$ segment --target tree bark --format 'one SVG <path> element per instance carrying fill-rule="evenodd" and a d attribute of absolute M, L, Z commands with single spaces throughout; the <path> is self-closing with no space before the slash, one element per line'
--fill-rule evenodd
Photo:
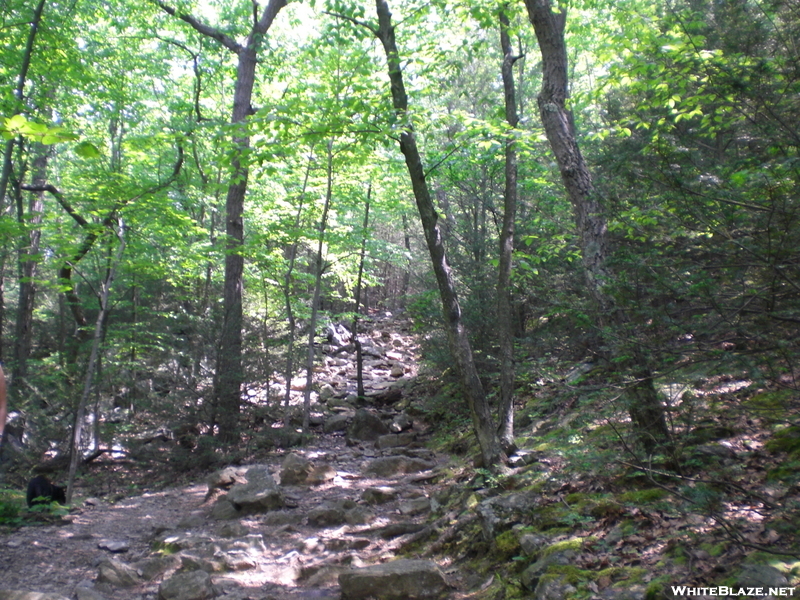
<path fill-rule="evenodd" d="M 498 465 L 503 459 L 504 455 L 498 439 L 485 393 L 476 369 L 466 328 L 464 324 L 455 286 L 447 260 L 440 227 L 426 178 L 413 127 L 408 118 L 408 103 L 390 10 L 386 0 L 376 0 L 378 19 L 378 29 L 371 29 L 382 44 L 387 58 L 393 106 L 399 123 L 402 127 L 400 135 L 400 150 L 404 156 L 414 195 L 441 298 L 449 342 L 461 379 L 472 417 L 473 425 L 481 450 L 483 464 L 487 467 Z"/>
<path fill-rule="evenodd" d="M 622 328 L 629 320 L 607 290 L 616 277 L 608 264 L 609 246 L 606 223 L 599 196 L 593 184 L 591 173 L 581 153 L 577 140 L 572 112 L 567 108 L 568 94 L 568 61 L 564 34 L 567 13 L 565 9 L 554 10 L 550 0 L 525 0 L 529 18 L 535 30 L 542 57 L 543 78 L 541 91 L 537 100 L 543 126 L 559 167 L 564 185 L 573 210 L 578 233 L 588 291 L 594 303 L 601 331 L 607 332 L 610 327 Z M 644 448 L 651 451 L 659 444 L 668 443 L 670 438 L 663 407 L 653 384 L 652 374 L 642 354 L 635 350 L 630 361 L 635 380 L 627 389 L 626 398 L 630 415 L 636 432 Z"/>
<path fill-rule="evenodd" d="M 513 357 L 514 336 L 510 284 L 514 243 L 517 196 L 517 161 L 515 129 L 518 123 L 513 67 L 518 57 L 513 55 L 510 38 L 508 31 L 510 26 L 507 13 L 507 5 L 503 5 L 499 13 L 501 48 L 503 54 L 502 73 L 506 121 L 511 129 L 505 141 L 505 174 L 503 222 L 499 241 L 500 249 L 497 291 L 497 317 L 500 357 L 500 398 L 498 435 L 503 448 L 508 452 L 515 448 L 514 437 L 514 389 L 515 377 Z"/>
<path fill-rule="evenodd" d="M 239 441 L 239 417 L 241 406 L 241 389 L 244 378 L 242 362 L 243 288 L 244 257 L 241 251 L 244 237 L 243 217 L 244 203 L 248 182 L 249 170 L 243 156 L 249 147 L 250 139 L 244 123 L 251 111 L 251 104 L 258 53 L 262 40 L 280 11 L 286 4 L 286 0 L 270 0 L 258 20 L 253 26 L 244 44 L 240 44 L 222 32 L 201 22 L 191 15 L 178 12 L 173 8 L 161 2 L 156 2 L 164 11 L 186 22 L 200 33 L 217 41 L 238 56 L 237 74 L 234 90 L 233 108 L 231 121 L 234 126 L 240 125 L 233 135 L 234 156 L 231 166 L 231 175 L 226 198 L 226 248 L 222 330 L 220 340 L 216 379 L 217 385 L 215 395 L 217 406 L 219 437 L 223 442 L 234 443 Z"/>
<path fill-rule="evenodd" d="M 20 275 L 19 292 L 12 378 L 15 392 L 19 393 L 27 375 L 27 367 L 32 345 L 32 329 L 36 290 L 36 277 L 39 258 L 43 204 L 43 190 L 31 193 L 28 209 L 28 222 L 30 226 L 27 246 L 19 250 L 19 271 Z M 37 154 L 32 166 L 32 185 L 41 188 L 46 182 L 49 153 L 45 146 L 37 143 Z M 20 222 L 24 223 L 25 219 L 24 215 L 19 215 Z"/>
<path fill-rule="evenodd" d="M 333 168 L 333 140 L 329 140 L 327 148 L 327 158 L 326 173 L 327 177 L 324 207 L 319 226 L 318 248 L 316 257 L 315 282 L 309 331 L 306 370 L 307 368 L 306 383 L 304 394 L 303 431 L 307 433 L 310 423 L 310 396 L 313 383 L 313 371 L 315 355 L 314 341 L 315 341 L 319 306 L 321 294 L 321 282 L 323 270 L 323 258 L 324 240 L 329 210 L 332 198 Z"/>

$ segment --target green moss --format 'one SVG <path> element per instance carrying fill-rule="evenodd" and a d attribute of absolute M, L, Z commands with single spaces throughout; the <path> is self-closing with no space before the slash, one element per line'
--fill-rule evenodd
<path fill-rule="evenodd" d="M 502 560 L 506 560 L 521 553 L 521 548 L 517 534 L 515 531 L 509 530 L 498 535 L 495 539 L 495 547 L 498 557 Z"/>
<path fill-rule="evenodd" d="M 553 544 L 542 550 L 540 557 L 543 558 L 558 552 L 563 552 L 570 551 L 579 552 L 583 547 L 585 540 L 582 538 L 571 538 L 571 539 L 560 541 Z"/>
<path fill-rule="evenodd" d="M 587 582 L 593 580 L 595 574 L 591 571 L 580 569 L 571 565 L 554 565 L 549 568 L 547 572 L 542 578 L 543 581 L 545 577 L 555 578 L 555 576 L 562 578 L 568 583 L 574 586 L 578 585 L 582 582 Z"/>
<path fill-rule="evenodd" d="M 635 504 L 644 504 L 656 502 L 662 500 L 668 495 L 667 491 L 660 488 L 649 488 L 649 489 L 630 491 L 625 493 L 620 496 L 620 501 Z"/>
<path fill-rule="evenodd" d="M 728 548 L 728 542 L 723 542 L 718 544 L 705 543 L 700 545 L 700 549 L 706 551 L 710 556 L 714 557 L 718 557 L 722 555 Z"/>

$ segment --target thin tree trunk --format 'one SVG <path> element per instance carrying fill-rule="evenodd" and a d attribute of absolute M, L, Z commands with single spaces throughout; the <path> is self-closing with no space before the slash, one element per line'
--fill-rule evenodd
<path fill-rule="evenodd" d="M 403 273 L 400 294 L 400 308 L 405 309 L 407 302 L 407 297 L 410 285 L 411 267 L 410 262 L 411 250 L 410 237 L 407 218 L 405 212 L 402 215 L 404 246 L 407 254 L 406 261 L 406 266 Z"/>
<path fill-rule="evenodd" d="M 95 325 L 92 347 L 85 379 L 83 392 L 76 411 L 71 444 L 69 473 L 66 498 L 68 504 L 71 502 L 78 462 L 80 455 L 82 435 L 86 409 L 95 376 L 95 372 L 99 363 L 99 351 L 103 336 L 104 325 L 109 305 L 110 289 L 125 249 L 124 233 L 121 228 L 117 234 L 119 245 L 116 254 L 106 274 L 105 279 L 102 283 L 100 293 L 100 310 Z"/>
<path fill-rule="evenodd" d="M 515 129 L 518 123 L 513 70 L 513 66 L 518 57 L 513 55 L 509 33 L 510 26 L 507 13 L 507 6 L 502 6 L 499 12 L 501 48 L 503 53 L 502 74 L 506 120 L 512 130 L 505 141 L 505 175 L 503 223 L 500 235 L 500 250 L 497 291 L 497 319 L 500 354 L 500 399 L 498 436 L 505 451 L 509 452 L 515 450 L 514 435 L 514 390 L 515 376 L 513 359 L 514 334 L 511 301 L 510 281 L 514 243 L 517 196 L 517 159 Z"/>
<path fill-rule="evenodd" d="M 17 81 L 17 85 L 14 91 L 16 102 L 14 112 L 23 109 L 25 83 L 27 79 L 35 41 L 45 5 L 45 0 L 39 0 L 34 11 L 26 44 Z M 12 158 L 13 150 L 16 140 L 12 139 L 7 141 L 4 148 L 2 170 L 0 174 L 0 213 L 4 204 L 13 165 Z"/>
<path fill-rule="evenodd" d="M 12 379 L 16 393 L 20 393 L 27 376 L 27 369 L 32 343 L 32 329 L 36 290 L 36 278 L 39 258 L 43 204 L 43 191 L 31 192 L 28 209 L 28 222 L 30 227 L 27 246 L 19 250 L 19 271 L 20 275 L 18 308 L 15 334 L 16 333 Z M 46 183 L 49 153 L 45 146 L 37 143 L 37 155 L 32 164 L 32 184 L 40 188 Z M 25 215 L 18 215 L 20 222 L 24 223 Z"/>
<path fill-rule="evenodd" d="M 404 156 L 439 290 L 443 308 L 449 342 L 461 379 L 472 417 L 473 425 L 480 447 L 484 466 L 493 467 L 503 461 L 503 452 L 498 439 L 486 396 L 474 362 L 469 338 L 464 324 L 452 274 L 446 258 L 442 235 L 426 178 L 413 127 L 408 119 L 408 103 L 390 10 L 386 0 L 375 0 L 379 24 L 377 30 L 371 28 L 382 44 L 387 58 L 393 106 L 399 123 L 404 124 L 400 134 L 400 149 Z"/>
<path fill-rule="evenodd" d="M 297 235 L 289 249 L 289 264 L 284 279 L 283 289 L 289 330 L 289 334 L 285 372 L 284 419 L 284 426 L 289 427 L 289 411 L 291 396 L 291 384 L 294 373 L 294 359 L 296 327 L 296 321 L 292 304 L 292 279 L 299 242 Z M 300 227 L 302 212 L 309 178 L 314 159 L 312 147 L 310 154 L 301 192 L 295 222 L 295 231 Z"/>
<path fill-rule="evenodd" d="M 318 246 L 315 264 L 315 281 L 307 352 L 306 373 L 306 383 L 304 393 L 303 418 L 303 431 L 307 433 L 310 423 L 310 397 L 313 384 L 313 371 L 315 355 L 314 343 L 316 335 L 316 330 L 321 290 L 321 284 L 323 269 L 323 258 L 324 238 L 332 195 L 333 167 L 333 141 L 329 140 L 327 148 L 327 164 L 326 169 L 327 177 L 325 201 L 322 215 L 320 220 Z"/>
<path fill-rule="evenodd" d="M 362 231 L 362 239 L 360 251 L 359 267 L 355 291 L 355 304 L 352 328 L 353 342 L 356 352 L 357 376 L 357 393 L 359 398 L 364 398 L 366 397 L 363 381 L 363 357 L 361 341 L 358 336 L 358 320 L 361 301 L 362 280 L 366 253 L 366 246 L 369 223 L 370 206 L 371 200 L 372 184 L 370 183 L 368 187 Z"/>
<path fill-rule="evenodd" d="M 529 18 L 534 27 L 542 56 L 543 70 L 542 88 L 537 100 L 543 125 L 560 170 L 563 182 L 573 209 L 578 232 L 588 290 L 594 302 L 601 330 L 607 333 L 610 327 L 621 328 L 628 323 L 627 317 L 607 290 L 616 278 L 608 264 L 609 248 L 606 222 L 598 194 L 593 184 L 591 174 L 578 146 L 572 112 L 567 108 L 568 92 L 568 65 L 565 39 L 566 9 L 554 10 L 550 0 L 525 0 Z M 629 412 L 636 432 L 644 448 L 651 451 L 659 444 L 668 443 L 670 438 L 662 404 L 653 384 L 652 374 L 640 352 L 635 350 L 630 361 L 635 381 L 628 389 L 626 396 Z"/>

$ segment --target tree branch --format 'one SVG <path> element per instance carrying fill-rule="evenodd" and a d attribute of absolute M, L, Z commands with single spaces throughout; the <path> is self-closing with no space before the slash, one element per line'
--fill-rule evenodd
<path fill-rule="evenodd" d="M 193 16 L 185 13 L 180 13 L 174 8 L 158 0 L 151 0 L 164 11 L 172 16 L 180 19 L 192 26 L 196 31 L 206 36 L 216 40 L 234 53 L 238 54 L 242 51 L 243 47 L 233 39 L 219 30 L 212 27 L 201 22 Z"/>

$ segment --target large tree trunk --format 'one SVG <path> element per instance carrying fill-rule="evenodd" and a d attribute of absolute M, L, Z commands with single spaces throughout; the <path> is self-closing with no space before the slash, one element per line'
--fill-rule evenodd
<path fill-rule="evenodd" d="M 508 451 L 514 450 L 514 407 L 513 402 L 515 375 L 513 360 L 514 335 L 510 285 L 514 241 L 517 198 L 517 166 L 516 137 L 511 130 L 505 142 L 505 176 L 503 221 L 499 239 L 500 251 L 498 271 L 497 298 L 497 319 L 500 355 L 500 401 L 498 434 L 503 448 Z M 510 38 L 508 31 L 510 26 L 505 6 L 502 6 L 499 13 L 501 46 L 503 54 L 502 74 L 506 120 L 512 129 L 517 127 L 518 122 L 513 71 L 513 66 L 518 58 L 513 55 Z"/>
<path fill-rule="evenodd" d="M 241 389 L 244 377 L 242 364 L 243 286 L 244 258 L 241 252 L 244 228 L 243 223 L 244 201 L 247 189 L 249 170 L 242 158 L 249 146 L 250 139 L 243 121 L 250 115 L 258 53 L 262 40 L 280 11 L 286 4 L 286 0 L 270 0 L 253 26 L 243 46 L 221 31 L 208 26 L 189 14 L 179 13 L 173 8 L 157 0 L 157 4 L 166 12 L 186 22 L 200 33 L 216 40 L 238 56 L 237 75 L 234 90 L 232 124 L 241 126 L 233 134 L 234 156 L 231 166 L 231 176 L 226 199 L 226 230 L 227 234 L 223 307 L 223 322 L 220 340 L 216 379 L 216 408 L 215 413 L 218 417 L 219 437 L 223 442 L 232 443 L 239 441 L 238 431 L 241 397 Z"/>
<path fill-rule="evenodd" d="M 453 278 L 447 261 L 441 232 L 416 141 L 414 130 L 408 118 L 408 99 L 406 94 L 390 11 L 386 0 L 376 0 L 379 27 L 372 31 L 382 43 L 387 58 L 393 104 L 398 120 L 403 126 L 400 136 L 400 148 L 407 166 L 417 207 L 440 293 L 450 347 L 460 374 L 472 417 L 473 425 L 481 450 L 483 462 L 486 467 L 491 467 L 501 462 L 503 455 L 485 393 L 474 363 L 470 342 L 463 320 Z"/>
<path fill-rule="evenodd" d="M 572 112 L 567 108 L 568 92 L 568 65 L 565 39 L 566 11 L 562 9 L 554 10 L 550 0 L 525 0 L 529 18 L 534 28 L 542 56 L 543 72 L 542 89 L 537 99 L 543 126 L 559 167 L 564 185 L 573 209 L 578 232 L 588 290 L 594 302 L 601 330 L 626 325 L 627 317 L 607 290 L 614 281 L 614 274 L 608 264 L 609 248 L 606 222 L 599 197 L 593 184 L 591 173 L 581 153 L 577 142 Z M 643 356 L 634 351 L 631 366 L 636 380 L 628 389 L 626 396 L 630 415 L 636 432 L 643 446 L 649 451 L 659 444 L 668 442 L 670 437 L 661 402 L 653 384 L 652 374 Z"/>

